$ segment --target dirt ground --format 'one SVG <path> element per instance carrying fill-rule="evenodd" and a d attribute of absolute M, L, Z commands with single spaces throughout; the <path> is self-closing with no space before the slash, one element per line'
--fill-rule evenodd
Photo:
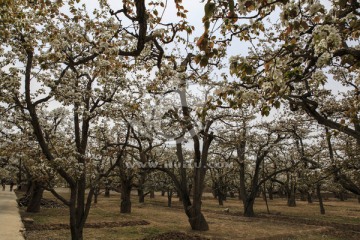
<path fill-rule="evenodd" d="M 178 199 L 174 197 L 172 209 L 167 207 L 167 197 L 157 194 L 154 199 L 147 198 L 143 204 L 137 203 L 137 196 L 132 196 L 132 214 L 119 214 L 119 207 L 120 195 L 114 193 L 108 198 L 99 196 L 99 202 L 92 207 L 84 233 L 86 239 L 144 239 L 149 240 L 160 239 L 238 239 L 261 240 L 265 239 L 308 240 L 326 239 L 335 240 L 360 240 L 360 205 L 355 198 L 344 201 L 340 201 L 336 199 L 325 200 L 326 215 L 320 215 L 318 203 L 309 204 L 298 200 L 296 207 L 286 207 L 286 199 L 277 199 L 269 201 L 270 214 L 267 213 L 266 206 L 262 199 L 257 199 L 255 206 L 256 218 L 247 218 L 242 216 L 242 203 L 237 199 L 228 199 L 223 206 L 218 206 L 217 200 L 209 196 L 205 197 L 203 201 L 203 212 L 209 224 L 210 230 L 205 232 L 197 232 L 190 229 L 187 219 L 183 211 L 181 203 Z M 26 237 L 30 240 L 55 239 L 69 239 L 70 235 L 68 227 L 68 210 L 64 208 L 55 208 L 47 209 L 43 208 L 40 213 L 34 214 L 27 213 L 21 208 L 21 214 L 23 218 L 30 218 L 35 221 L 30 225 L 26 225 L 27 230 Z M 51 199 L 55 199 L 47 192 L 44 197 Z"/>

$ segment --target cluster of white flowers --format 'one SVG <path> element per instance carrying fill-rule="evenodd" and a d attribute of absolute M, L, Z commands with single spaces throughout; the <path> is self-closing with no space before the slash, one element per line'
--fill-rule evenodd
<path fill-rule="evenodd" d="M 236 56 L 231 56 L 229 59 L 230 64 L 233 63 L 245 62 L 246 60 L 245 58 L 239 55 L 234 55 Z"/>
<path fill-rule="evenodd" d="M 318 55 L 325 52 L 326 51 L 332 51 L 340 46 L 341 46 L 342 40 L 337 28 L 335 26 L 329 25 L 317 25 L 314 30 L 312 43 L 314 46 L 315 54 Z"/>
<path fill-rule="evenodd" d="M 360 75 L 359 73 L 355 79 L 355 84 L 358 86 L 360 86 Z"/>
<path fill-rule="evenodd" d="M 324 71 L 317 71 L 313 73 L 311 77 L 311 78 L 314 82 L 321 83 L 325 83 L 327 81 L 327 77 L 326 76 L 323 72 Z"/>
<path fill-rule="evenodd" d="M 261 88 L 265 91 L 272 88 L 272 86 L 271 82 L 264 82 L 261 86 Z"/>
<path fill-rule="evenodd" d="M 276 68 L 273 72 L 273 78 L 277 84 L 280 84 L 282 82 L 283 76 L 283 70 L 280 68 Z"/>
<path fill-rule="evenodd" d="M 332 56 L 329 52 L 324 52 L 324 53 L 320 55 L 316 63 L 316 66 L 319 67 L 323 67 L 328 64 Z"/>
<path fill-rule="evenodd" d="M 74 170 L 75 170 L 76 177 L 78 177 L 78 178 L 84 173 L 85 167 L 83 163 L 76 163 L 75 166 Z"/>
<path fill-rule="evenodd" d="M 294 1 L 289 1 L 284 7 L 283 5 L 283 10 L 280 15 L 281 22 L 285 25 L 287 25 L 289 21 L 290 17 L 288 16 L 293 15 L 298 15 L 300 10 L 299 9 L 299 8 L 295 3 Z"/>
<path fill-rule="evenodd" d="M 319 2 L 317 2 L 315 3 L 310 5 L 309 10 L 310 15 L 313 15 L 323 10 L 324 10 L 324 6 Z"/>
<path fill-rule="evenodd" d="M 68 165 L 68 162 L 66 158 L 64 157 L 57 157 L 59 158 L 55 158 L 53 162 L 55 166 L 55 168 L 63 168 L 63 167 Z"/>
<path fill-rule="evenodd" d="M 162 37 L 165 33 L 165 29 L 161 28 L 162 29 L 157 29 L 153 31 L 152 35 L 156 37 Z"/>
<path fill-rule="evenodd" d="M 110 62 L 109 61 L 104 59 L 100 59 L 99 62 L 99 66 L 101 67 L 105 67 L 110 65 Z"/>

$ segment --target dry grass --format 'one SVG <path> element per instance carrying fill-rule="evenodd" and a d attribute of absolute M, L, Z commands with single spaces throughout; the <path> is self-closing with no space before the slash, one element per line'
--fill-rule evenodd
<path fill-rule="evenodd" d="M 325 202 L 326 215 L 320 215 L 317 203 L 310 204 L 298 201 L 296 207 L 287 207 L 285 199 L 277 199 L 269 202 L 270 212 L 280 214 L 280 217 L 291 217 L 290 220 L 279 219 L 274 215 L 270 218 L 262 216 L 266 213 L 266 206 L 260 198 L 256 200 L 255 211 L 260 217 L 252 218 L 241 217 L 242 205 L 237 199 L 229 199 L 221 208 L 215 199 L 206 196 L 203 202 L 204 214 L 209 223 L 210 230 L 202 233 L 191 231 L 187 219 L 182 209 L 181 203 L 174 197 L 173 208 L 166 207 L 166 197 L 162 197 L 158 194 L 155 199 L 147 198 L 145 204 L 137 204 L 137 198 L 133 195 L 133 206 L 131 214 L 119 214 L 119 194 L 114 194 L 109 198 L 99 197 L 99 203 L 92 207 L 88 221 L 92 223 L 102 222 L 144 220 L 148 221 L 150 225 L 108 228 L 84 228 L 85 239 L 141 239 L 145 237 L 171 231 L 177 231 L 192 234 L 196 234 L 209 239 L 286 239 L 307 240 L 330 239 L 338 240 L 351 239 L 360 239 L 360 233 L 336 230 L 327 224 L 355 224 L 360 226 L 360 206 L 355 199 L 352 199 L 342 202 L 333 199 Z M 22 208 L 21 213 L 23 217 L 29 217 L 34 219 L 34 224 L 45 224 L 68 223 L 68 209 L 43 209 L 37 214 L 26 213 Z M 27 233 L 27 240 L 58 239 L 70 239 L 69 230 L 53 230 L 51 231 L 31 231 Z M 306 219 L 317 222 L 317 224 L 306 224 L 296 219 Z M 230 208 L 230 214 L 224 214 L 223 209 Z M 53 198 L 50 194 L 46 193 L 45 198 Z"/>

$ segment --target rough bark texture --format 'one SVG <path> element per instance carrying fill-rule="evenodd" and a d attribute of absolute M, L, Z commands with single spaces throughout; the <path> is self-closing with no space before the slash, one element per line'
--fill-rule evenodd
<path fill-rule="evenodd" d="M 289 176 L 289 173 L 287 176 L 288 181 L 287 194 L 287 205 L 290 207 L 295 207 L 296 205 L 296 186 L 295 182 L 293 178 L 293 176 Z"/>
<path fill-rule="evenodd" d="M 138 187 L 138 199 L 139 203 L 144 203 L 145 201 L 145 195 L 144 186 L 146 179 L 146 173 L 144 172 L 140 172 Z"/>
<path fill-rule="evenodd" d="M 92 187 L 89 191 L 87 198 L 85 198 L 85 189 L 86 191 L 85 182 L 85 175 L 78 180 L 78 184 L 70 188 L 71 192 L 69 205 L 70 215 L 70 220 L 71 240 L 83 240 L 83 230 L 86 220 L 88 216 L 92 199 L 94 193 L 94 189 Z"/>
<path fill-rule="evenodd" d="M 44 190 L 40 184 L 36 181 L 33 181 L 30 193 L 30 200 L 26 210 L 26 212 L 30 212 L 35 213 L 40 211 L 41 200 L 43 195 Z"/>
<path fill-rule="evenodd" d="M 131 193 L 132 185 L 131 181 L 127 180 L 128 179 L 123 179 L 121 183 L 121 200 L 120 209 L 120 213 L 131 213 Z"/>
<path fill-rule="evenodd" d="M 325 209 L 323 203 L 323 201 L 321 193 L 321 185 L 319 184 L 317 184 L 316 189 L 317 195 L 319 202 L 320 212 L 321 214 L 325 214 Z"/>
<path fill-rule="evenodd" d="M 255 198 L 248 197 L 244 202 L 243 200 L 244 206 L 244 216 L 249 217 L 254 217 L 255 215 L 253 207 L 254 206 Z"/>

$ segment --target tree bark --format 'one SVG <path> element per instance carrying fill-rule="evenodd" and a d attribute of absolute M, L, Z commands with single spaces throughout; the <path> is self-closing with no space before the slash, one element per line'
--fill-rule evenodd
<path fill-rule="evenodd" d="M 307 199 L 307 195 L 305 190 L 300 190 L 299 188 L 300 196 L 300 201 L 306 201 Z"/>
<path fill-rule="evenodd" d="M 139 178 L 138 189 L 138 199 L 139 203 L 144 203 L 145 201 L 145 197 L 144 186 L 146 178 L 146 173 L 142 171 L 142 172 L 138 173 L 140 174 Z"/>
<path fill-rule="evenodd" d="M 177 192 L 179 193 L 177 193 L 179 201 L 182 202 L 183 201 L 181 193 Z"/>
<path fill-rule="evenodd" d="M 219 206 L 223 206 L 224 205 L 223 201 L 224 203 L 224 199 L 222 193 L 219 193 L 217 197 L 218 199 Z"/>
<path fill-rule="evenodd" d="M 167 192 L 167 206 L 170 207 L 172 206 L 172 199 L 173 191 L 169 189 Z"/>
<path fill-rule="evenodd" d="M 321 214 L 325 214 L 325 209 L 323 203 L 323 201 L 321 193 L 321 185 L 319 184 L 317 184 L 316 187 L 317 196 L 319 201 L 320 212 Z"/>
<path fill-rule="evenodd" d="M 288 188 L 287 190 L 287 194 L 288 198 L 287 205 L 290 207 L 296 207 L 296 189 L 295 184 L 293 179 L 293 175 L 292 177 L 291 175 L 289 179 L 289 175 L 288 177 L 289 181 L 288 185 L 290 182 L 290 187 L 286 187 Z"/>
<path fill-rule="evenodd" d="M 121 188 L 121 200 L 120 209 L 120 213 L 131 213 L 131 190 L 132 186 L 130 181 L 122 181 Z"/>
<path fill-rule="evenodd" d="M 273 200 L 273 192 L 271 191 L 269 191 L 269 200 Z"/>
<path fill-rule="evenodd" d="M 189 220 L 192 230 L 203 231 L 208 231 L 209 229 L 208 223 L 207 222 L 204 216 L 201 212 L 196 215 L 195 211 L 194 214 L 189 219 Z"/>
<path fill-rule="evenodd" d="M 307 199 L 308 203 L 313 203 L 312 194 L 310 191 L 307 191 Z"/>
<path fill-rule="evenodd" d="M 107 186 L 105 188 L 104 198 L 105 197 L 109 198 L 110 196 L 110 188 L 111 187 Z"/>
<path fill-rule="evenodd" d="M 341 201 L 345 201 L 345 198 L 344 193 L 345 192 L 342 191 L 338 192 L 339 200 Z"/>
<path fill-rule="evenodd" d="M 26 212 L 29 212 L 36 213 L 40 211 L 41 201 L 43 194 L 44 190 L 41 185 L 37 181 L 33 181 L 30 196 L 30 200 L 27 207 Z"/>
<path fill-rule="evenodd" d="M 242 200 L 241 201 L 243 200 L 242 192 L 241 194 L 241 190 L 242 189 L 238 188 L 238 200 Z"/>
<path fill-rule="evenodd" d="M 255 198 L 247 198 L 244 202 L 244 216 L 249 217 L 254 217 L 255 215 L 253 207 L 254 206 Z"/>
<path fill-rule="evenodd" d="M 272 182 L 268 188 L 267 188 L 269 199 L 269 200 L 273 200 L 273 184 Z"/>
<path fill-rule="evenodd" d="M 95 187 L 94 190 L 94 204 L 97 204 L 98 202 L 98 197 L 100 193 L 100 188 L 99 187 Z"/>
<path fill-rule="evenodd" d="M 295 194 L 291 191 L 289 196 L 288 197 L 287 205 L 290 207 L 296 207 L 296 201 Z"/>
<path fill-rule="evenodd" d="M 83 229 L 87 218 L 89 213 L 90 207 L 94 193 L 94 189 L 90 188 L 86 201 L 85 198 L 85 192 L 86 188 L 85 181 L 85 176 L 83 175 L 78 181 L 76 185 L 71 187 L 70 190 L 71 190 L 69 206 L 70 214 L 70 220 L 71 240 L 83 240 Z"/>
<path fill-rule="evenodd" d="M 150 190 L 150 198 L 155 198 L 155 191 L 154 190 Z"/>
<path fill-rule="evenodd" d="M 230 198 L 235 198 L 235 194 L 234 191 L 230 191 L 229 194 L 230 194 Z"/>

